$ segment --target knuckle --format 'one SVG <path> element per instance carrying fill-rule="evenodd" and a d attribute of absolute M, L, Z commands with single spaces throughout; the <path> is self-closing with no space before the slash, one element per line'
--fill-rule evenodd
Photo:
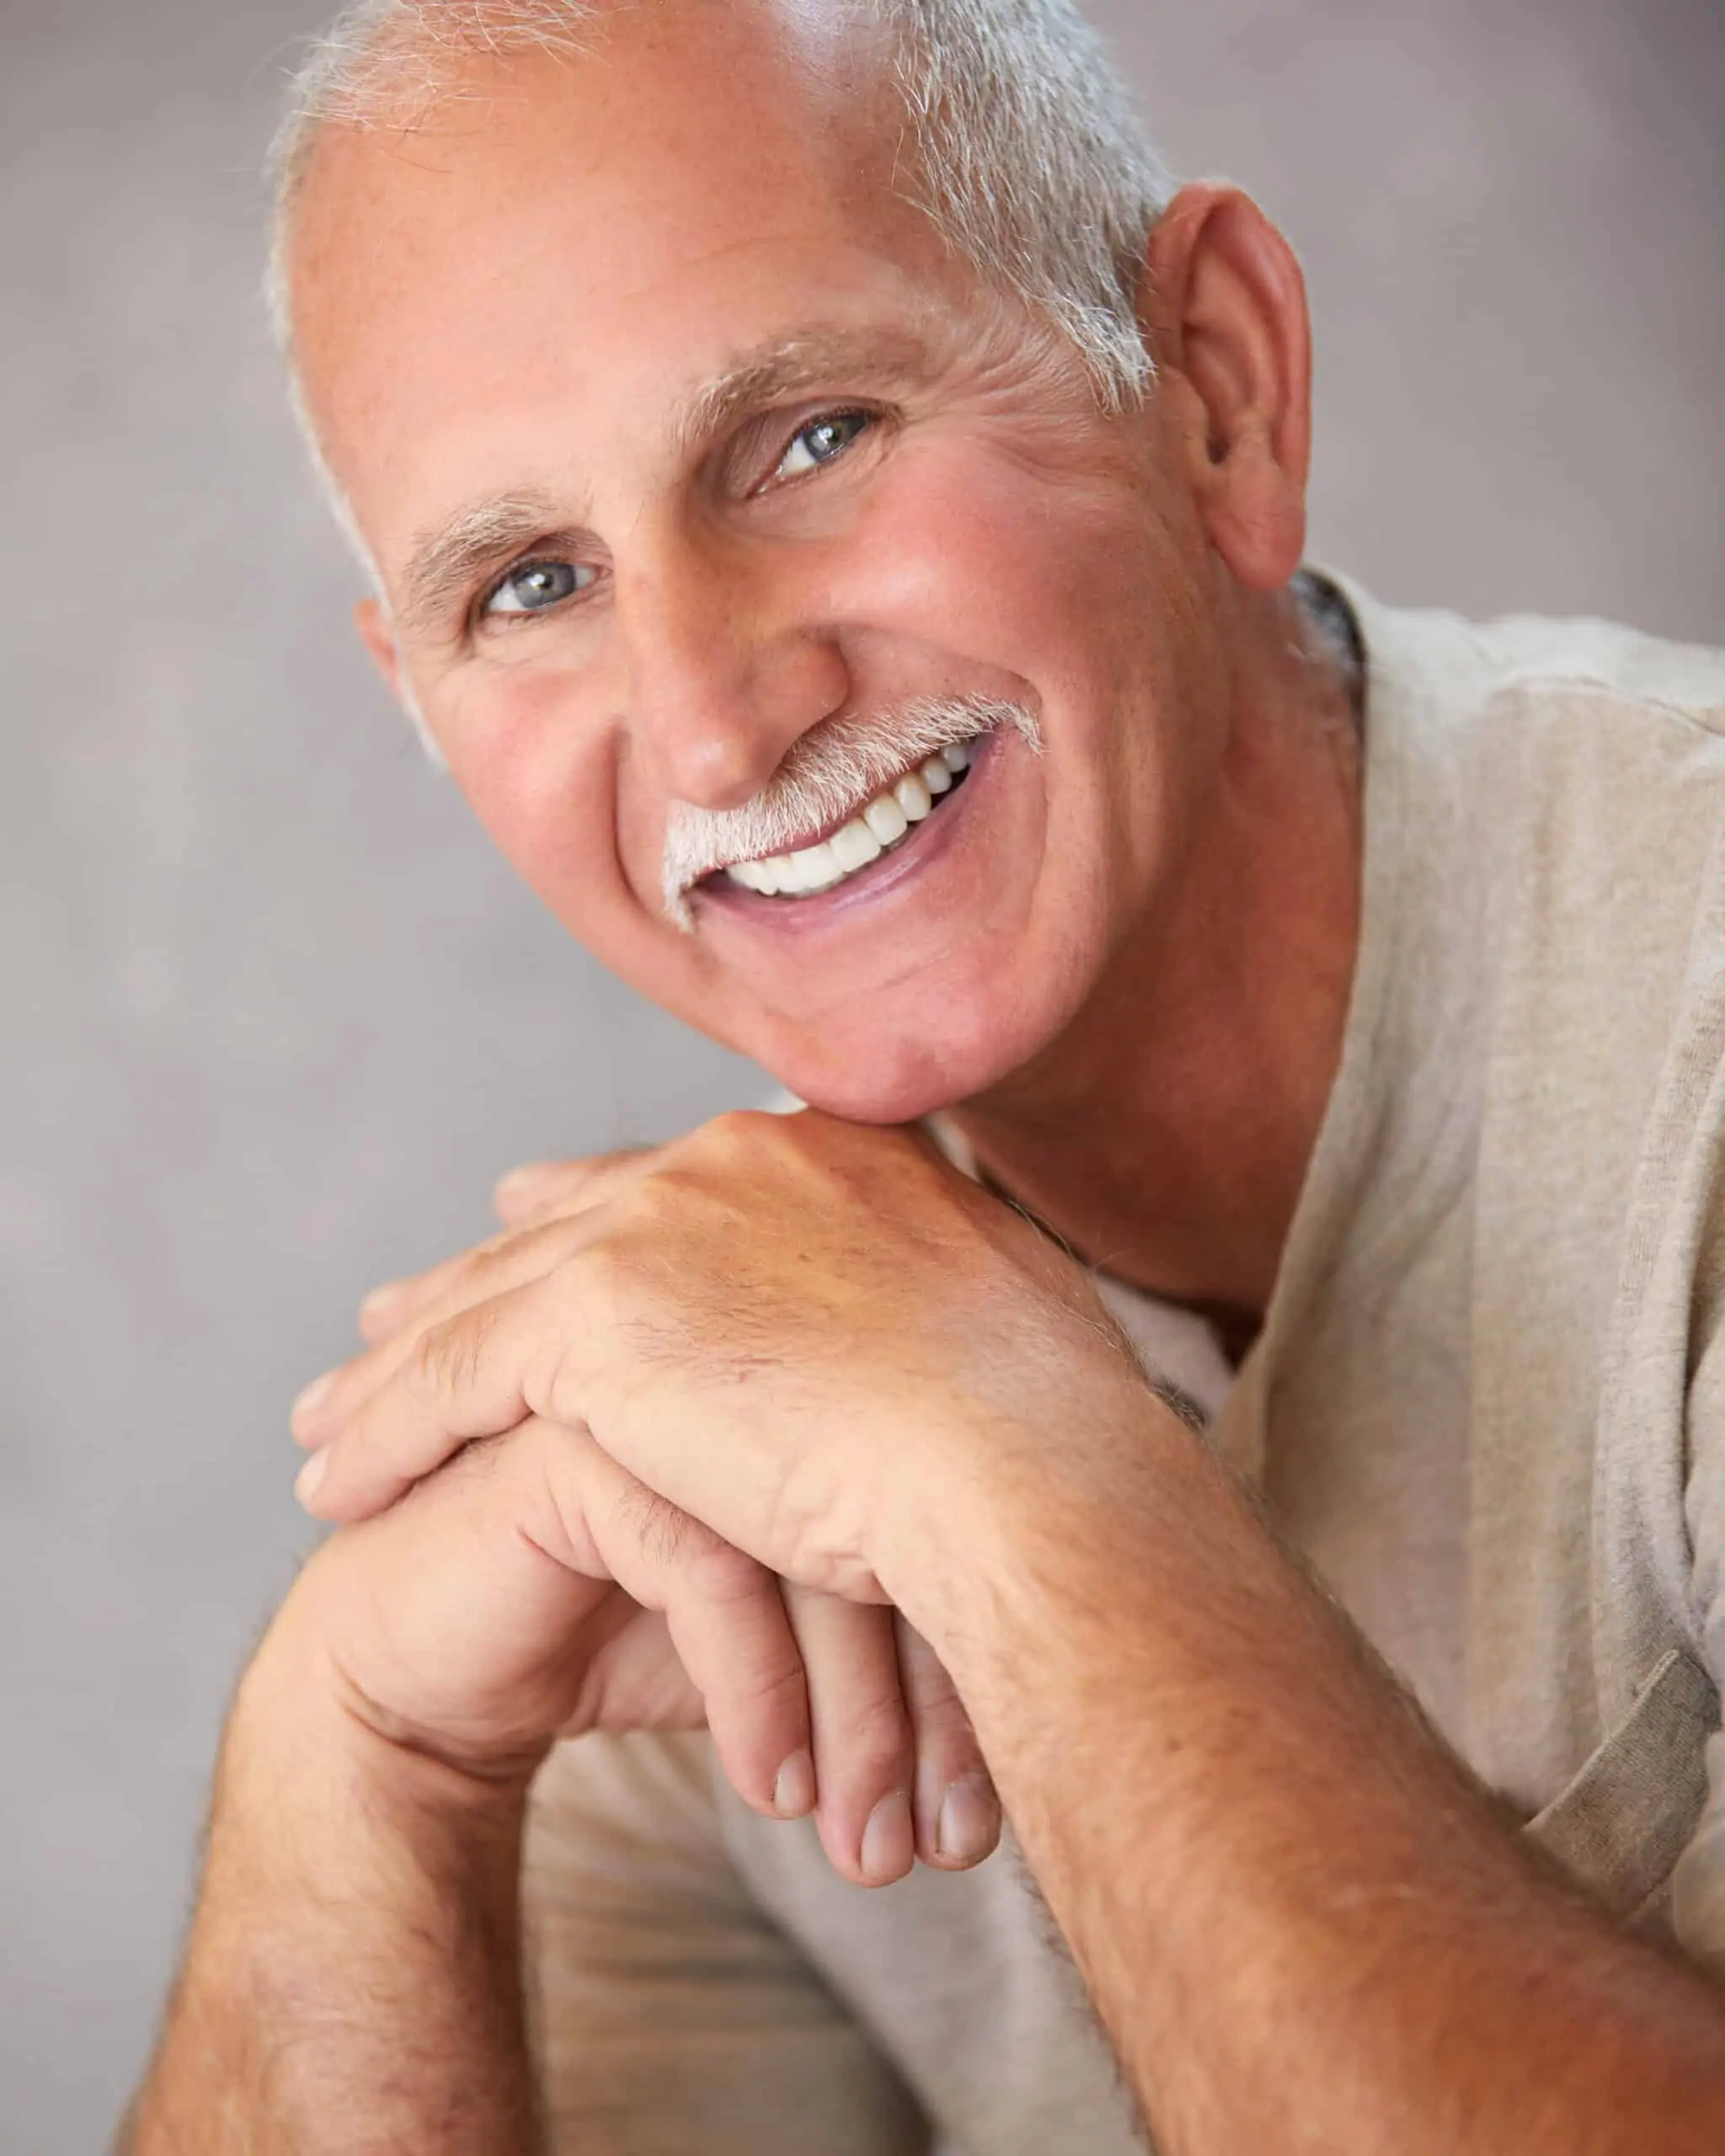
<path fill-rule="evenodd" d="M 478 1377 L 489 1338 L 495 1321 L 494 1313 L 482 1305 L 429 1327 L 418 1337 L 404 1369 L 411 1388 L 421 1398 L 439 1404 L 468 1392 Z"/>
<path fill-rule="evenodd" d="M 778 1609 L 778 1591 L 770 1575 L 753 1558 L 689 1515 L 683 1514 L 686 1529 L 678 1553 L 688 1595 L 720 1618 L 737 1620 L 728 1627 L 737 1635 L 758 1641 L 769 1636 L 759 1620 L 761 1613 Z M 788 1625 L 770 1628 L 792 1666 L 800 1668 L 802 1662 Z"/>
<path fill-rule="evenodd" d="M 407 1510 L 436 1505 L 451 1487 L 488 1484 L 495 1481 L 510 1462 L 511 1438 L 508 1433 L 468 1441 L 432 1471 L 414 1481 L 397 1501 L 398 1509 Z"/>
<path fill-rule="evenodd" d="M 619 1222 L 632 1227 L 650 1230 L 661 1225 L 676 1214 L 692 1182 L 686 1168 L 674 1163 L 655 1170 L 638 1179 L 613 1201 L 613 1214 Z"/>
<path fill-rule="evenodd" d="M 979 1748 L 971 1721 L 956 1696 L 949 1694 L 933 1701 L 914 1702 L 909 1712 L 919 1749 L 937 1748 L 946 1754 L 976 1753 Z"/>
<path fill-rule="evenodd" d="M 668 1569 L 685 1566 L 708 1533 L 678 1507 L 643 1484 L 633 1482 L 620 1497 L 619 1505 L 626 1524 L 649 1561 L 657 1566 Z"/>
<path fill-rule="evenodd" d="M 564 1215 L 507 1229 L 478 1245 L 459 1262 L 457 1286 L 485 1289 L 499 1273 L 509 1274 L 524 1256 L 536 1255 L 545 1251 L 558 1251 L 568 1240 L 570 1225 Z"/>
<path fill-rule="evenodd" d="M 638 1269 L 632 1248 L 632 1239 L 627 1229 L 615 1226 L 606 1235 L 590 1238 L 560 1258 L 555 1269 L 558 1294 L 577 1309 L 590 1311 L 596 1317 L 615 1325 L 628 1305 L 630 1284 Z"/>
<path fill-rule="evenodd" d="M 754 1159 L 772 1149 L 782 1137 L 782 1128 L 790 1119 L 757 1108 L 729 1111 L 710 1120 L 694 1134 L 701 1152 L 721 1166 L 732 1166 Z"/>
<path fill-rule="evenodd" d="M 763 1722 L 782 1712 L 787 1718 L 800 1720 L 805 1710 L 805 1684 L 800 1663 L 793 1657 L 778 1656 L 761 1660 L 739 1672 L 739 1704 L 752 1719 Z"/>
<path fill-rule="evenodd" d="M 713 1118 L 704 1126 L 703 1134 L 708 1143 L 717 1148 L 740 1147 L 750 1144 L 760 1126 L 775 1120 L 761 1110 L 734 1109 L 724 1112 Z"/>
<path fill-rule="evenodd" d="M 919 1724 L 930 1726 L 945 1719 L 965 1723 L 969 1718 L 948 1673 L 930 1648 L 909 1651 L 902 1636 L 897 1641 L 899 1665 L 906 1705 Z"/>
<path fill-rule="evenodd" d="M 447 1465 L 447 1470 L 458 1470 L 464 1476 L 477 1480 L 492 1480 L 500 1474 L 516 1452 L 511 1433 L 503 1433 L 468 1441 Z"/>
<path fill-rule="evenodd" d="M 909 1748 L 909 1728 L 902 1704 L 897 1694 L 883 1692 L 865 1700 L 848 1701 L 829 1718 L 830 1732 L 839 1748 L 846 1775 L 857 1783 L 868 1783 L 895 1772 L 905 1761 Z"/>
<path fill-rule="evenodd" d="M 452 1264 L 447 1274 L 437 1283 L 440 1300 L 471 1301 L 496 1268 L 501 1249 L 500 1238 L 481 1245 Z"/>

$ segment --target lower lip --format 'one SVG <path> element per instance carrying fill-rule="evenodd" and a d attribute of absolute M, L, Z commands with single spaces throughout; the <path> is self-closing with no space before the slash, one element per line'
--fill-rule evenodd
<path fill-rule="evenodd" d="M 952 848 L 968 827 L 993 766 L 998 735 L 989 734 L 970 745 L 970 765 L 963 783 L 923 819 L 904 842 L 872 864 L 823 893 L 795 899 L 768 897 L 724 879 L 695 894 L 701 911 L 711 905 L 755 924 L 788 933 L 815 933 L 860 907 L 874 904 L 930 871 Z"/>

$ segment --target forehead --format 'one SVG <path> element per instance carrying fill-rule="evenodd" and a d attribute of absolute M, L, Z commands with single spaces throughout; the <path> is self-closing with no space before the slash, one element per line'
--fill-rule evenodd
<path fill-rule="evenodd" d="M 591 53 L 468 61 L 419 125 L 327 130 L 304 175 L 289 256 L 297 351 L 313 419 L 362 519 L 437 454 L 521 467 L 463 475 L 494 485 L 542 483 L 553 446 L 542 432 L 549 410 L 615 429 L 683 394 L 729 355 L 811 320 L 891 330 L 953 280 L 952 266 L 931 226 L 895 188 L 905 123 L 868 50 L 811 32 L 803 13 L 715 0 L 670 0 L 608 19 Z"/>

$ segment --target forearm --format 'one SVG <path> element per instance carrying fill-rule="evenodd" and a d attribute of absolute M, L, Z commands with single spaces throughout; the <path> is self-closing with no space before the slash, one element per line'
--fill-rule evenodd
<path fill-rule="evenodd" d="M 523 1791 L 478 1783 L 439 1762 L 402 1751 L 355 1721 L 334 1697 L 281 1668 L 267 1642 L 236 1701 L 218 1774 L 200 1905 L 156 2059 L 131 2116 L 128 2156 L 351 2156 L 411 2148 L 434 2156 L 523 2156 L 537 2144 L 519 1986 L 518 1883 Z"/>
<path fill-rule="evenodd" d="M 936 1641 L 964 1697 L 1030 1865 L 1078 1961 L 1167 2156 L 1240 2149 L 1429 2152 L 1712 2151 L 1725 2145 L 1725 2003 L 1706 1980 L 1613 1928 L 1519 1840 L 1492 1801 L 1439 1745 L 1348 1625 L 1275 1546 L 1230 1480 L 1188 1433 L 1157 1414 L 1121 1446 L 1105 1499 L 1054 1474 L 991 1484 L 974 1588 L 945 1586 L 911 1614 Z"/>

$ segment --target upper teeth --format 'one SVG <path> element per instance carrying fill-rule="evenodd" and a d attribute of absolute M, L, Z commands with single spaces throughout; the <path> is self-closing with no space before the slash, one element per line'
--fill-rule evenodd
<path fill-rule="evenodd" d="M 874 798 L 828 839 L 793 853 L 734 864 L 725 872 L 733 881 L 764 895 L 810 895 L 830 889 L 869 865 L 904 839 L 911 827 L 928 815 L 934 798 L 951 789 L 955 775 L 969 768 L 971 744 L 948 746 Z"/>

